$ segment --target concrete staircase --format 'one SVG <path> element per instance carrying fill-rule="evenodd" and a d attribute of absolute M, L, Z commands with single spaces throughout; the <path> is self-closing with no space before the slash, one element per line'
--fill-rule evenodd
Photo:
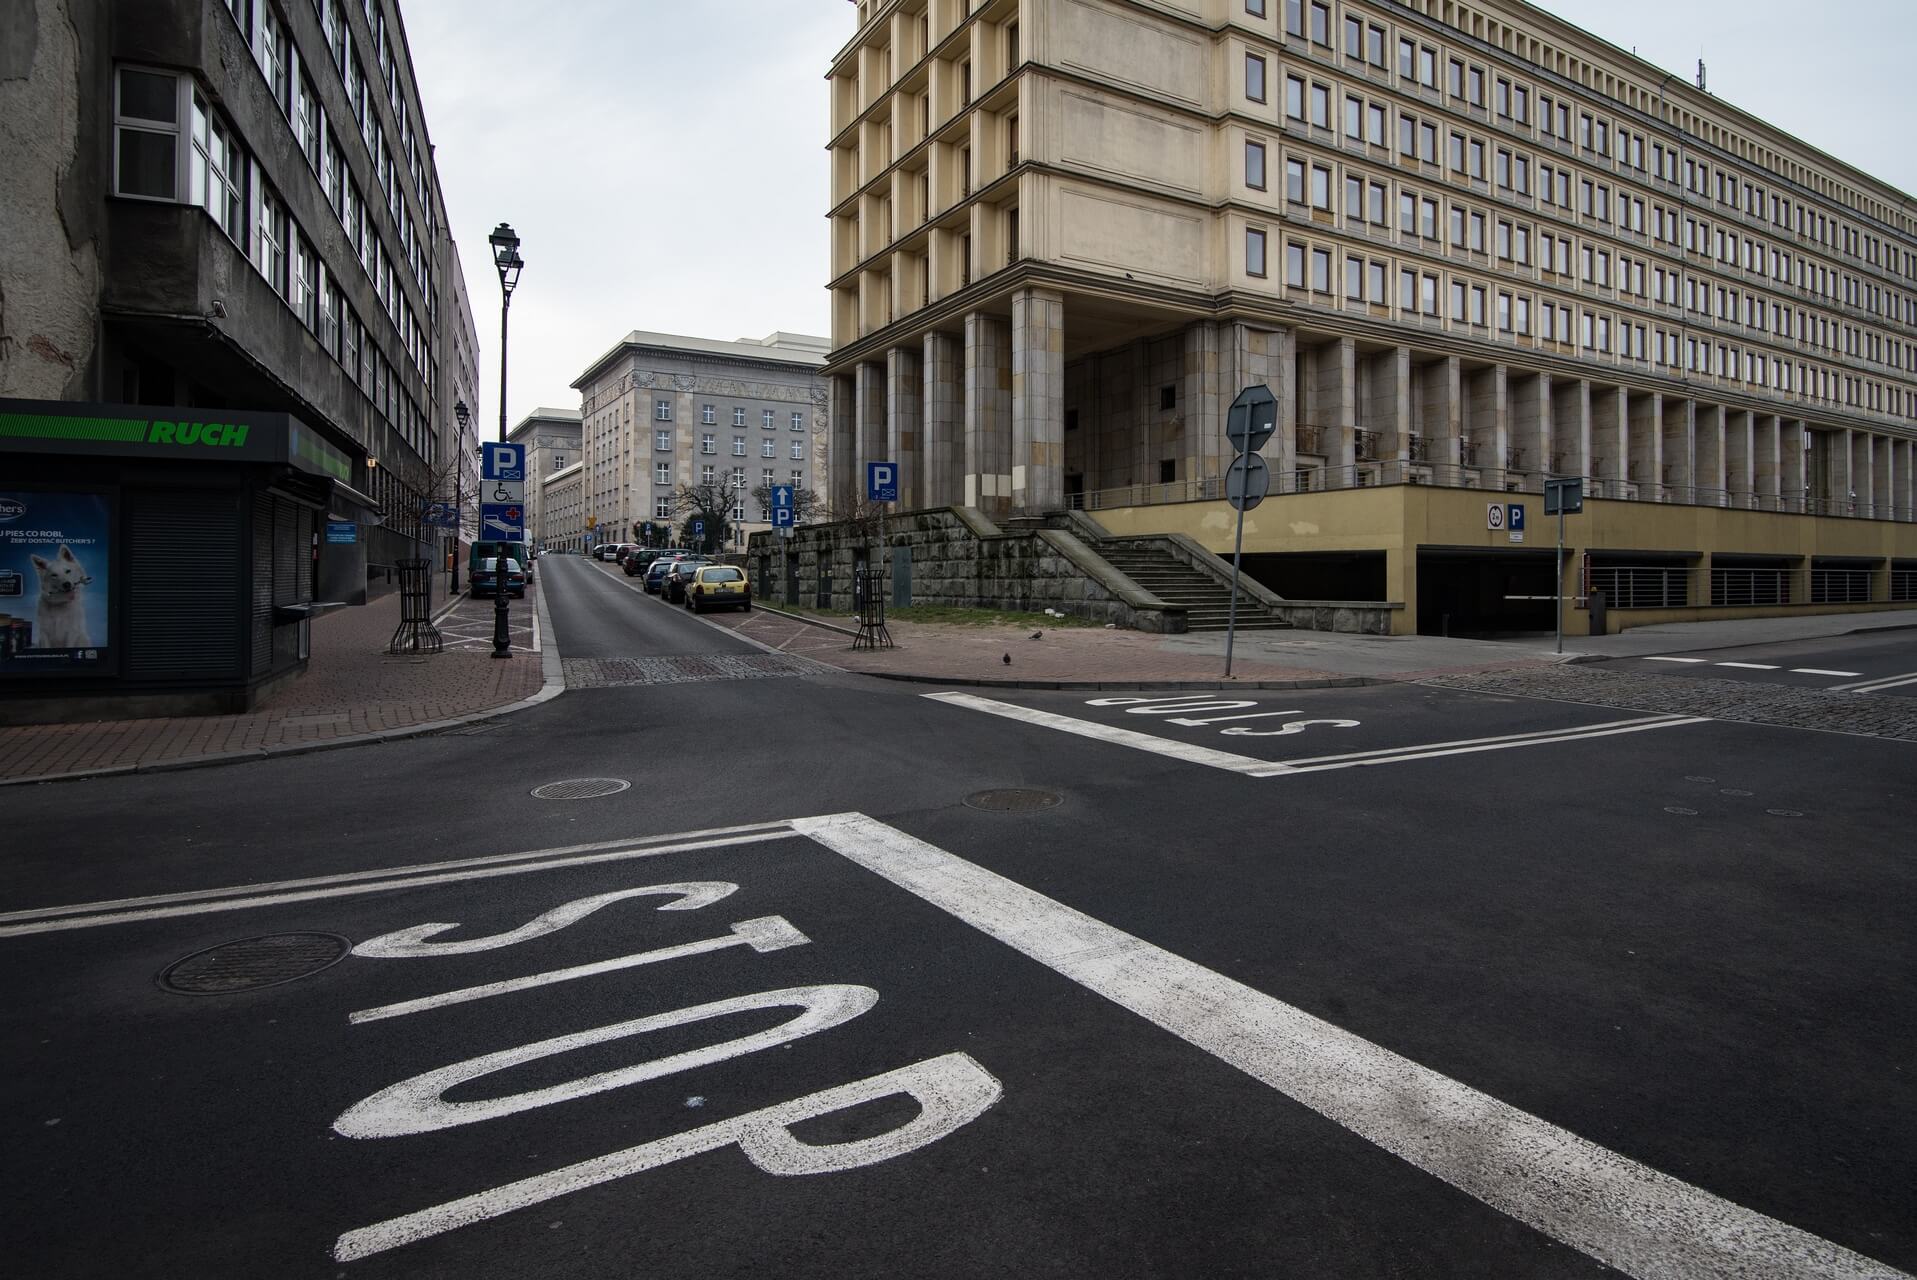
<path fill-rule="evenodd" d="M 1095 544 L 1093 549 L 1114 568 L 1166 604 L 1185 608 L 1189 632 L 1223 631 L 1227 628 L 1230 605 L 1229 579 L 1222 583 L 1210 575 L 1199 573 L 1168 551 L 1134 542 L 1129 545 Z M 1239 630 L 1290 630 L 1291 624 L 1250 597 L 1240 586 L 1236 625 Z"/>

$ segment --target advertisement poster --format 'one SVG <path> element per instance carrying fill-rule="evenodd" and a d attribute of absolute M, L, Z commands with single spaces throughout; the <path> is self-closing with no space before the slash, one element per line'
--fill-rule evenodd
<path fill-rule="evenodd" d="M 109 669 L 112 502 L 106 494 L 64 491 L 17 491 L 0 489 L 0 674 L 69 673 Z"/>

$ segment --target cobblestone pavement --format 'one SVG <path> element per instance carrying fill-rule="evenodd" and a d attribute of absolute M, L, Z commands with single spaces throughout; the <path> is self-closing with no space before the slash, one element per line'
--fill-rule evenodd
<path fill-rule="evenodd" d="M 483 648 L 453 646 L 436 655 L 390 655 L 384 652 L 401 618 L 397 591 L 366 604 L 325 615 L 312 624 L 311 662 L 306 673 L 245 714 L 0 727 L 0 780 L 33 779 L 86 771 L 178 765 L 197 760 L 258 757 L 269 751 L 427 724 L 518 702 L 543 688 L 541 664 L 535 657 L 496 662 L 490 658 L 490 600 L 484 601 L 488 641 Z M 514 619 L 525 623 L 524 642 L 531 643 L 532 609 L 515 602 Z M 475 602 L 466 601 L 456 615 L 471 609 Z"/>
<path fill-rule="evenodd" d="M 709 655 L 600 659 L 561 659 L 568 690 L 595 688 L 770 678 L 832 673 L 833 667 L 801 657 L 781 654 Z"/>
<path fill-rule="evenodd" d="M 1917 706 L 1909 699 L 1707 678 L 1685 678 L 1602 670 L 1578 664 L 1431 676 L 1420 683 L 1477 692 L 1534 697 L 1655 713 L 1702 716 L 1731 721 L 1917 741 Z"/>

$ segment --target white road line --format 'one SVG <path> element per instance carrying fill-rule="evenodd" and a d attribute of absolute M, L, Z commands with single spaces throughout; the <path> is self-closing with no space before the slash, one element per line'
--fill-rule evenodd
<path fill-rule="evenodd" d="M 659 856 L 670 853 L 720 848 L 789 838 L 792 832 L 784 825 L 775 830 L 635 848 L 628 847 L 609 852 L 389 880 L 369 881 L 334 887 L 115 912 L 109 914 L 55 918 L 0 927 L 0 938 L 20 936 L 157 919 L 215 913 L 346 896 L 408 889 L 414 887 L 521 874 L 560 868 Z"/>
<path fill-rule="evenodd" d="M 1664 718 L 1655 722 L 1595 727 L 1548 737 L 1506 741 L 1441 749 L 1444 744 L 1435 744 L 1428 748 L 1410 748 L 1393 755 L 1322 763 L 1295 760 L 1285 762 L 1291 772 L 1302 773 L 1363 766 L 1398 763 L 1456 755 L 1570 742 L 1710 722 L 1710 717 Z"/>
<path fill-rule="evenodd" d="M 1773 664 L 1766 664 L 1739 662 L 1724 661 L 1713 664 L 1722 667 L 1769 671 L 1779 670 L 1780 666 Z"/>
<path fill-rule="evenodd" d="M 811 940 L 781 917 L 773 916 L 733 923 L 727 935 L 488 984 L 484 984 L 350 1013 L 349 1023 L 360 1024 L 597 975 L 696 955 L 742 945 L 761 953 L 807 944 Z"/>
<path fill-rule="evenodd" d="M 1668 656 L 1647 656 L 1642 660 L 1686 664 L 1704 664 L 1707 660 L 1703 659 Z"/>
<path fill-rule="evenodd" d="M 1847 685 L 1832 686 L 1830 691 L 1863 692 L 1875 692 L 1917 683 L 1917 673 L 1908 673 L 1900 675 L 1877 678 L 1857 682 Z"/>
<path fill-rule="evenodd" d="M 1286 761 L 1292 766 L 1310 766 L 1342 761 L 1361 761 L 1368 758 L 1392 757 L 1411 751 L 1508 743 L 1520 746 L 1539 739 L 1556 739 L 1569 735 L 1580 735 L 1602 730 L 1615 730 L 1637 726 L 1654 727 L 1675 720 L 1676 716 L 1669 713 L 1590 725 L 1563 727 L 1505 735 L 1343 753 Z"/>
<path fill-rule="evenodd" d="M 1826 669 L 1804 668 L 1791 668 L 1790 672 L 1796 674 L 1807 674 L 1832 677 L 1854 677 L 1862 674 L 1852 671 L 1842 671 Z"/>
<path fill-rule="evenodd" d="M 1285 1003 L 1184 959 L 862 814 L 796 820 L 795 829 L 1007 945 L 1220 1059 L 1472 1197 L 1590 1256 L 1644 1280 L 1708 1277 L 1870 1277 L 1911 1280 L 1901 1272 L 1617 1154 Z"/>
<path fill-rule="evenodd" d="M 1705 722 L 1707 718 L 1662 716 L 1538 731 L 1500 737 L 1401 746 L 1340 755 L 1276 761 L 1238 755 L 1188 743 L 966 694 L 948 692 L 922 695 L 930 699 L 1011 719 L 1253 777 L 1273 777 L 1374 764 L 1387 764 L 1459 754 L 1545 745 Z"/>
<path fill-rule="evenodd" d="M 292 889 L 499 864 L 610 849 L 638 849 L 648 844 L 789 829 L 784 821 L 671 833 L 622 840 L 597 842 L 504 854 L 260 883 L 0 913 L 0 922 L 48 918 L 64 915 L 92 914 L 132 907 L 143 907 L 215 898 L 279 892 Z"/>
<path fill-rule="evenodd" d="M 1278 775 L 1289 771 L 1284 766 L 1273 762 L 1137 732 L 962 693 L 947 692 L 921 695 L 933 700 L 1118 745 L 1122 745 L 1192 763 L 1257 777 Z"/>

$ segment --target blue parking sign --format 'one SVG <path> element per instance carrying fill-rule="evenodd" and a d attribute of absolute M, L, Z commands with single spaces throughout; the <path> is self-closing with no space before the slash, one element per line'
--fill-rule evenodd
<path fill-rule="evenodd" d="M 1525 529 L 1525 506 L 1521 503 L 1508 504 L 1507 527 L 1512 534 L 1522 534 Z"/>
<path fill-rule="evenodd" d="M 481 446 L 482 460 L 482 479 L 524 482 L 525 478 L 525 445 L 516 443 L 488 442 Z"/>
<path fill-rule="evenodd" d="M 886 503 L 898 501 L 899 495 L 898 466 L 892 462 L 869 462 L 867 466 L 868 496 L 869 501 Z"/>
<path fill-rule="evenodd" d="M 793 507 L 787 506 L 785 507 L 774 507 L 771 513 L 771 523 L 773 528 L 789 528 L 795 525 L 795 513 Z"/>

